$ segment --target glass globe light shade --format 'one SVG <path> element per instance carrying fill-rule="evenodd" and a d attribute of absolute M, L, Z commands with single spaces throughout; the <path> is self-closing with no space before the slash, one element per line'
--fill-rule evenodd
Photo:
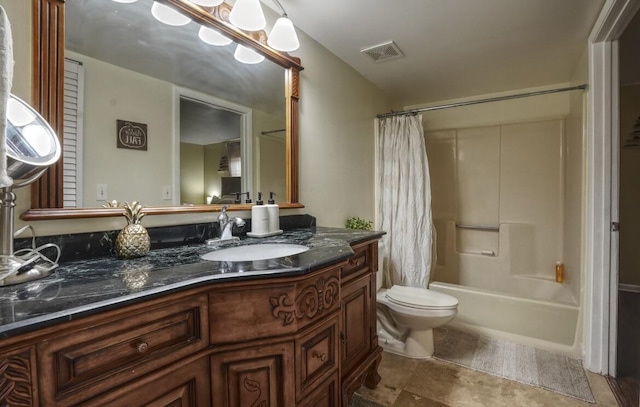
<path fill-rule="evenodd" d="M 204 42 L 212 45 L 219 46 L 224 46 L 229 44 L 233 41 L 231 39 L 225 36 L 218 31 L 206 26 L 201 26 L 198 34 L 200 39 Z"/>
<path fill-rule="evenodd" d="M 165 24 L 173 26 L 180 26 L 188 24 L 191 20 L 191 19 L 183 15 L 174 9 L 166 5 L 154 1 L 151 11 L 153 16 L 159 21 Z"/>
<path fill-rule="evenodd" d="M 268 38 L 267 42 L 269 46 L 277 50 L 288 52 L 293 51 L 299 48 L 299 41 L 295 29 L 291 20 L 284 15 L 277 20 Z"/>
<path fill-rule="evenodd" d="M 266 21 L 259 0 L 238 0 L 233 7 L 229 15 L 229 21 L 238 28 L 249 31 L 257 31 L 263 29 L 266 25 Z"/>
<path fill-rule="evenodd" d="M 247 64 L 256 64 L 262 62 L 265 58 L 261 55 L 251 49 L 244 46 L 239 43 L 234 54 L 234 58 L 240 62 Z"/>

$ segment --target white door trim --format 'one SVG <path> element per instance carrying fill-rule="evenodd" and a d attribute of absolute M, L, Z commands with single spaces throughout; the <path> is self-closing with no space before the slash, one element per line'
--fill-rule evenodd
<path fill-rule="evenodd" d="M 173 114 L 174 118 L 173 141 L 173 177 L 172 184 L 174 193 L 173 196 L 173 205 L 181 205 L 180 198 L 180 98 L 184 97 L 212 105 L 220 109 L 227 110 L 236 113 L 241 116 L 241 134 L 242 178 L 242 191 L 250 191 L 252 199 L 257 198 L 253 185 L 253 147 L 252 124 L 252 109 L 246 106 L 238 104 L 203 93 L 186 88 L 175 86 L 173 88 Z"/>
<path fill-rule="evenodd" d="M 618 170 L 617 154 L 612 151 L 618 147 L 618 69 L 617 40 L 640 6 L 640 0 L 607 0 L 592 30 L 589 41 L 589 78 L 590 86 L 588 130 L 586 140 L 586 189 L 585 262 L 586 266 L 583 302 L 585 311 L 584 354 L 583 363 L 587 369 L 602 374 L 615 374 L 615 362 L 617 302 L 617 238 L 612 240 L 611 222 L 617 219 L 618 198 L 617 194 Z"/>

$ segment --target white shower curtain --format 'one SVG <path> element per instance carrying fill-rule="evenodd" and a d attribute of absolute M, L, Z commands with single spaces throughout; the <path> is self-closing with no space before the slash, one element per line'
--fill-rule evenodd
<path fill-rule="evenodd" d="M 380 229 L 387 232 L 380 243 L 380 254 L 382 261 L 383 286 L 401 285 L 405 286 L 427 288 L 432 264 L 432 223 L 430 178 L 421 115 L 391 117 L 380 120 L 378 138 L 378 169 L 379 195 L 378 210 Z"/>

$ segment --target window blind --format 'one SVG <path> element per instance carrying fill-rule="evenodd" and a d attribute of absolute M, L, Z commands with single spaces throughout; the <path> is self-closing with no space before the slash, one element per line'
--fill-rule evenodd
<path fill-rule="evenodd" d="M 84 68 L 81 62 L 65 58 L 64 89 L 63 143 L 63 207 L 68 208 L 82 207 L 82 197 L 83 187 L 82 183 L 83 117 L 84 75 Z"/>

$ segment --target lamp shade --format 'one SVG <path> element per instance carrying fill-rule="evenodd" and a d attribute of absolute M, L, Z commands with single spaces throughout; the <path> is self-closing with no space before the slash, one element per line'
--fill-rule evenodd
<path fill-rule="evenodd" d="M 225 36 L 218 31 L 211 28 L 205 26 L 201 26 L 198 34 L 200 39 L 204 42 L 212 45 L 219 46 L 224 46 L 229 44 L 233 41 L 231 39 Z"/>
<path fill-rule="evenodd" d="M 234 54 L 234 58 L 240 62 L 247 64 L 256 64 L 262 62 L 265 58 L 261 55 L 251 49 L 244 46 L 238 43 L 236 50 Z"/>
<path fill-rule="evenodd" d="M 59 159 L 61 152 L 59 141 L 54 131 L 46 121 L 30 106 L 15 96 L 10 94 L 7 112 L 6 152 L 7 162 L 7 173 L 13 180 L 13 187 L 18 187 L 29 184 L 39 177 L 46 169 L 50 165 L 54 163 Z"/>
<path fill-rule="evenodd" d="M 210 7 L 216 6 L 221 4 L 224 1 L 222 0 L 190 0 L 192 3 L 203 6 Z"/>
<path fill-rule="evenodd" d="M 166 5 L 154 1 L 151 10 L 153 16 L 159 21 L 165 24 L 173 26 L 180 26 L 188 24 L 191 20 L 191 19 L 183 15 L 174 9 Z"/>
<path fill-rule="evenodd" d="M 277 20 L 268 38 L 267 42 L 269 46 L 277 50 L 288 52 L 293 51 L 299 48 L 299 41 L 296 34 L 295 29 L 291 20 L 284 15 Z"/>
<path fill-rule="evenodd" d="M 259 0 L 238 0 L 233 7 L 229 15 L 229 21 L 238 28 L 249 31 L 257 31 L 262 29 L 266 26 L 266 22 Z"/>

